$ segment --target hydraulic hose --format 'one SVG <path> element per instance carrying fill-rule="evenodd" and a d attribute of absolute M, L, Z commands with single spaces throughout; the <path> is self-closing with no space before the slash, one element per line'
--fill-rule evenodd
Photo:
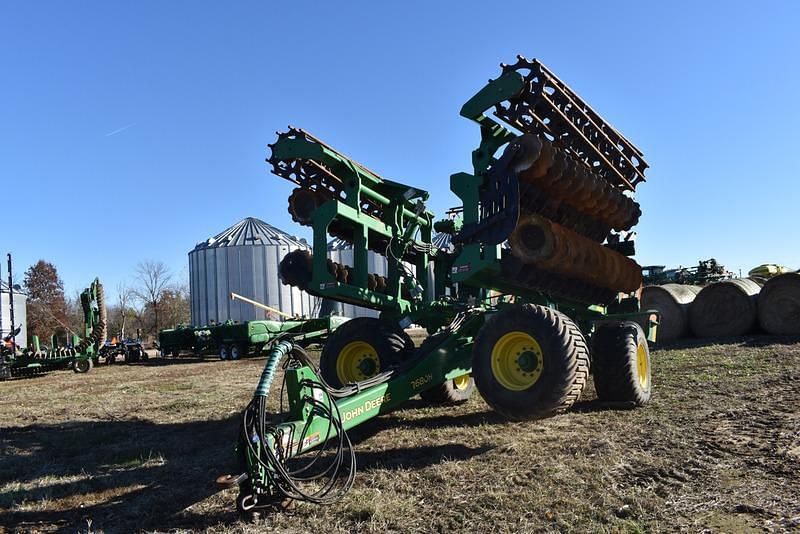
<path fill-rule="evenodd" d="M 257 386 L 255 392 L 255 397 L 267 397 L 272 383 L 275 377 L 276 371 L 283 358 L 289 355 L 295 346 L 291 341 L 286 340 L 282 340 L 274 343 L 267 358 L 266 362 Z"/>

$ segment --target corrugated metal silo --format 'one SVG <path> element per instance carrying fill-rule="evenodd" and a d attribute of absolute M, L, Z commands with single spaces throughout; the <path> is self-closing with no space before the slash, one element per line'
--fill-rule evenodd
<path fill-rule="evenodd" d="M 353 245 L 346 241 L 335 238 L 328 243 L 328 257 L 333 261 L 350 266 L 354 266 L 354 252 Z M 343 316 L 350 318 L 363 317 L 378 317 L 379 311 L 344 303 L 338 303 L 338 308 Z M 386 276 L 388 264 L 386 258 L 372 251 L 369 251 L 367 260 L 369 273 Z"/>
<path fill-rule="evenodd" d="M 433 236 L 432 240 L 432 244 L 438 249 L 440 249 L 446 252 L 453 252 L 452 235 L 445 233 L 438 233 Z"/>
<path fill-rule="evenodd" d="M 234 292 L 292 315 L 314 316 L 317 306 L 317 299 L 298 289 L 281 283 L 278 274 L 279 261 L 289 252 L 298 249 L 311 250 L 307 243 L 280 230 L 256 218 L 249 217 L 204 242 L 199 243 L 189 254 L 189 264 L 192 322 L 196 325 L 209 324 L 211 320 L 220 322 L 228 320 L 243 321 L 271 318 L 269 312 L 239 301 L 230 301 L 229 294 Z"/>
<path fill-rule="evenodd" d="M 6 284 L 0 281 L 0 339 L 4 338 L 9 335 L 13 328 L 21 325 L 21 331 L 16 337 L 16 344 L 21 347 L 27 347 L 28 343 L 27 336 L 26 321 L 26 311 L 27 297 L 15 289 L 13 296 L 14 298 L 14 326 L 11 325 L 10 306 L 10 293 Z"/>

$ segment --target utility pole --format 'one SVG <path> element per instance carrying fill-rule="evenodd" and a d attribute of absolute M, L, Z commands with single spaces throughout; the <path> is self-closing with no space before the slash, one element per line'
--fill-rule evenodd
<path fill-rule="evenodd" d="M 8 262 L 8 281 L 10 318 L 11 348 L 13 354 L 16 354 L 15 318 L 14 313 L 14 294 L 12 272 L 12 257 L 10 253 L 7 254 Z"/>
<path fill-rule="evenodd" d="M 2 295 L 3 294 L 2 287 L 2 271 L 0 266 L 0 374 L 4 368 L 5 360 L 5 344 L 3 332 L 3 320 Z"/>

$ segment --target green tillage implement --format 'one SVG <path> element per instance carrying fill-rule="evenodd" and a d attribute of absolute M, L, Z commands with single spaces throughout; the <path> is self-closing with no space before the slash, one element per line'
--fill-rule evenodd
<path fill-rule="evenodd" d="M 313 256 L 301 250 L 289 253 L 281 263 L 281 279 L 314 295 L 380 310 L 380 318 L 351 319 L 328 338 L 317 366 L 298 345 L 286 338 L 272 345 L 254 397 L 244 412 L 237 447 L 241 473 L 218 478 L 222 487 L 239 486 L 237 508 L 243 515 L 265 510 L 290 499 L 326 504 L 343 496 L 353 484 L 357 461 L 346 431 L 417 396 L 436 403 L 464 402 L 476 388 L 493 409 L 512 420 L 531 420 L 564 412 L 578 399 L 591 371 L 600 400 L 638 407 L 650 400 L 651 382 L 648 342 L 655 339 L 657 314 L 639 308 L 636 292 L 623 293 L 602 276 L 621 255 L 633 255 L 632 241 L 567 208 L 557 209 L 553 199 L 541 204 L 520 203 L 523 147 L 533 134 L 559 140 L 558 155 L 569 152 L 576 179 L 591 173 L 595 191 L 633 190 L 646 166 L 640 153 L 539 63 L 522 58 L 465 104 L 461 114 L 480 124 L 482 143 L 473 153 L 473 174 L 459 173 L 451 176 L 451 190 L 463 201 L 462 215 L 433 224 L 433 215 L 424 206 L 427 192 L 383 179 L 304 131 L 292 128 L 271 145 L 273 173 L 296 184 L 288 205 L 295 221 L 313 227 Z M 590 258 L 613 258 L 579 280 L 529 263 L 519 268 L 506 244 L 522 212 L 540 214 L 568 228 L 578 220 L 594 236 Z M 329 233 L 354 245 L 354 266 L 334 264 L 325 258 Z M 266 409 L 270 387 L 283 360 L 286 409 L 276 412 Z M 385 280 L 367 270 L 368 250 L 387 256 L 388 272 Z M 416 349 L 403 328 L 415 322 L 432 334 Z M 453 250 L 437 249 L 432 243 L 432 229 L 452 235 Z M 562 119 L 536 121 L 542 110 L 561 113 Z M 490 109 L 515 132 L 484 115 Z M 597 206 L 623 196 L 612 191 Z M 515 118 L 513 113 L 532 113 L 532 120 Z"/>
<path fill-rule="evenodd" d="M 92 369 L 94 361 L 98 356 L 99 347 L 105 342 L 106 332 L 106 312 L 103 288 L 99 279 L 95 279 L 90 286 L 81 293 L 80 297 L 84 320 L 83 338 L 72 334 L 70 346 L 59 347 L 55 334 L 51 339 L 51 346 L 46 350 L 41 350 L 38 336 L 32 336 L 32 346 L 24 351 L 7 357 L 12 377 L 30 376 L 58 369 L 71 368 L 77 373 L 86 373 Z"/>

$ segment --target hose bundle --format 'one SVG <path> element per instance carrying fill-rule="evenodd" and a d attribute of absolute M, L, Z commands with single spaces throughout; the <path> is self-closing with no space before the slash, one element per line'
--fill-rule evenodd
<path fill-rule="evenodd" d="M 356 457 L 351 441 L 344 429 L 341 414 L 334 399 L 347 397 L 388 380 L 394 373 L 389 371 L 358 383 L 348 384 L 336 390 L 321 379 L 301 381 L 300 385 L 322 392 L 322 399 L 307 395 L 299 400 L 311 406 L 313 416 L 306 419 L 302 429 L 297 436 L 292 428 L 271 418 L 267 408 L 267 398 L 280 361 L 286 360 L 284 368 L 307 366 L 319 377 L 319 371 L 303 349 L 289 340 L 280 340 L 273 345 L 254 396 L 243 412 L 239 443 L 245 444 L 250 484 L 255 493 L 278 493 L 280 497 L 321 504 L 330 504 L 340 499 L 352 488 L 356 473 Z M 319 440 L 320 446 L 308 457 L 295 457 L 309 433 L 312 419 L 321 417 L 328 420 L 327 431 Z M 246 497 L 242 504 L 245 509 L 253 508 L 257 502 Z M 283 412 L 283 391 L 286 385 L 284 377 L 281 394 L 281 412 Z M 316 487 L 310 490 L 307 485 L 315 483 Z M 290 459 L 294 460 L 295 465 L 289 466 Z M 264 478 L 256 476 L 263 471 Z"/>

